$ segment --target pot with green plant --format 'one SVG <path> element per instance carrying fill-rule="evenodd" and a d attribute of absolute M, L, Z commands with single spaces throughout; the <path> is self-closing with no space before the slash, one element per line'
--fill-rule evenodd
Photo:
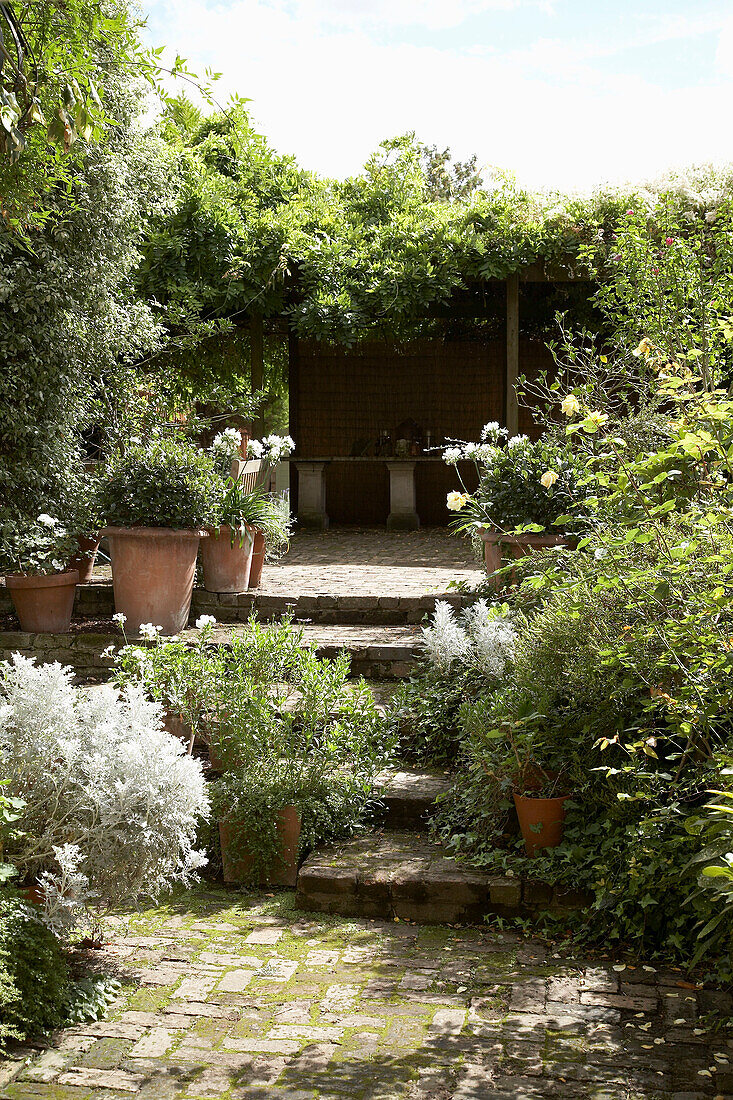
<path fill-rule="evenodd" d="M 99 510 L 99 499 L 100 481 L 96 462 L 86 466 L 73 491 L 73 507 L 76 517 L 75 525 L 79 532 L 77 539 L 77 551 L 69 561 L 68 568 L 78 572 L 80 585 L 91 582 L 100 542 L 100 532 L 103 525 Z"/>
<path fill-rule="evenodd" d="M 208 531 L 209 537 L 201 543 L 201 560 L 206 591 L 233 593 L 245 592 L 249 586 L 255 543 L 258 536 L 276 542 L 280 532 L 279 513 L 270 496 L 261 489 L 248 493 L 240 482 L 228 477 L 217 517 L 219 522 Z"/>
<path fill-rule="evenodd" d="M 163 635 L 173 635 L 187 627 L 200 539 L 207 534 L 203 528 L 215 519 L 222 491 L 222 482 L 211 458 L 183 439 L 173 438 L 155 440 L 148 445 L 136 444 L 113 457 L 103 477 L 100 494 L 111 558 L 115 604 L 117 611 L 125 615 L 131 631 L 136 632 L 140 624 L 149 623 L 161 627 Z"/>
<path fill-rule="evenodd" d="M 23 631 L 34 633 L 67 633 L 70 629 L 76 586 L 79 576 L 77 571 L 68 569 L 65 565 L 77 544 L 75 534 L 62 525 L 58 519 L 46 513 L 41 513 L 35 520 L 3 525 L 1 559 L 5 572 L 5 581 Z"/>
<path fill-rule="evenodd" d="M 534 441 L 522 435 L 512 437 L 495 423 L 488 423 L 483 429 L 480 443 L 457 443 L 444 451 L 443 460 L 456 468 L 462 490 L 448 493 L 447 508 L 457 514 L 451 527 L 460 532 L 477 532 L 483 542 L 484 558 L 487 573 L 495 578 L 495 587 L 500 588 L 513 581 L 513 571 L 505 571 L 505 564 L 537 551 L 558 547 L 573 547 L 577 542 L 582 520 L 568 515 L 576 510 L 581 497 L 580 484 L 583 470 L 569 443 L 546 436 Z M 475 467 L 479 485 L 474 492 L 469 492 L 460 473 L 458 463 L 471 460 Z"/>
<path fill-rule="evenodd" d="M 491 777 L 500 781 L 509 781 L 520 829 L 528 856 L 535 857 L 540 850 L 557 847 L 562 841 L 565 816 L 565 804 L 571 796 L 567 790 L 568 775 L 564 765 L 556 766 L 544 741 L 542 730 L 548 721 L 543 714 L 533 712 L 501 720 L 497 727 L 486 732 L 485 737 L 496 745 L 490 763 L 484 762 L 484 768 Z"/>

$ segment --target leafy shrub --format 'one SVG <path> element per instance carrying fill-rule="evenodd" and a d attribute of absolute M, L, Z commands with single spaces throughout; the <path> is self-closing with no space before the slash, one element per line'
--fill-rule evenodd
<path fill-rule="evenodd" d="M 456 762 L 461 736 L 459 713 L 461 706 L 501 678 L 512 659 L 516 632 L 501 608 L 491 608 L 485 600 L 479 600 L 471 606 L 456 614 L 446 601 L 437 601 L 432 620 L 422 631 L 426 655 L 417 673 L 408 681 L 399 685 L 390 702 L 389 719 L 399 740 L 400 753 L 406 759 L 438 765 L 451 765 Z"/>
<path fill-rule="evenodd" d="M 583 495 L 579 487 L 584 468 L 568 442 L 549 435 L 534 441 L 523 435 L 508 438 L 506 430 L 490 423 L 484 427 L 480 444 L 468 443 L 449 448 L 443 456 L 447 464 L 457 466 L 458 461 L 467 459 L 474 462 L 479 481 L 475 493 L 449 494 L 448 507 L 460 513 L 453 525 L 459 530 L 482 529 L 508 531 L 529 525 L 537 529 L 547 529 L 550 534 L 563 530 L 574 530 L 583 525 L 579 518 L 570 517 Z M 561 529 L 556 521 L 561 517 L 565 517 Z"/>
<path fill-rule="evenodd" d="M 73 671 L 55 664 L 40 667 L 16 654 L 11 664 L 0 666 L 0 763 L 8 781 L 7 793 L 25 800 L 15 837 L 9 841 L 8 856 L 25 876 L 51 872 L 44 880 L 47 919 L 68 925 L 78 916 L 79 905 L 71 904 L 63 883 L 70 878 L 78 901 L 98 905 L 135 901 L 143 895 L 153 896 L 177 881 L 190 882 L 206 858 L 193 847 L 197 825 L 208 813 L 208 801 L 200 764 L 184 754 L 182 744 L 162 731 L 160 705 L 146 701 L 139 688 L 130 687 L 120 700 L 112 687 L 89 693 L 72 685 Z"/>
<path fill-rule="evenodd" d="M 133 527 L 164 527 L 178 529 L 193 529 L 216 522 L 217 507 L 223 492 L 223 481 L 211 457 L 182 439 L 158 439 L 147 446 L 135 444 L 123 453 L 118 453 L 109 463 L 100 488 L 100 506 L 107 523 L 112 526 Z"/>
<path fill-rule="evenodd" d="M 69 992 L 69 967 L 61 947 L 53 933 L 37 919 L 30 906 L 12 895 L 0 893 L 0 1052 L 9 1039 L 24 1039 L 65 1023 Z"/>

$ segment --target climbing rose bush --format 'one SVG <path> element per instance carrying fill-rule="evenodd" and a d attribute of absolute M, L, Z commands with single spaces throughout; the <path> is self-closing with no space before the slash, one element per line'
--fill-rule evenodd
<path fill-rule="evenodd" d="M 63 887 L 72 875 L 75 899 L 98 907 L 136 902 L 145 895 L 154 898 L 176 882 L 193 882 L 207 858 L 195 846 L 198 827 L 209 815 L 209 804 L 200 763 L 186 755 L 182 744 L 162 730 L 160 704 L 148 702 L 139 688 L 130 685 L 120 696 L 112 686 L 90 692 L 72 685 L 73 671 L 58 664 L 39 666 L 15 653 L 10 664 L 0 664 L 0 770 L 7 781 L 7 794 L 26 801 L 8 855 L 21 873 L 42 877 L 52 924 L 74 923 L 58 899 L 70 895 Z"/>

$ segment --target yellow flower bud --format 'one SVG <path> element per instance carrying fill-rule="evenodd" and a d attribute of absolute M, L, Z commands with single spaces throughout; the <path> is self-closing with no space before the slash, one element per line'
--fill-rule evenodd
<path fill-rule="evenodd" d="M 575 395 L 569 393 L 563 400 L 561 404 L 561 412 L 567 417 L 572 417 L 578 414 L 581 408 L 580 403 Z"/>

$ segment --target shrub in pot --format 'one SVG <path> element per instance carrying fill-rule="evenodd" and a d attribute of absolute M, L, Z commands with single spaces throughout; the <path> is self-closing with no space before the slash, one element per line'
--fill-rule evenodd
<path fill-rule="evenodd" d="M 78 572 L 67 569 L 66 564 L 77 544 L 76 535 L 61 524 L 57 518 L 42 512 L 35 520 L 16 524 L 5 523 L 2 528 L 2 563 L 5 570 L 5 581 L 23 630 L 31 632 L 62 633 L 69 632 Z"/>
<path fill-rule="evenodd" d="M 104 474 L 100 495 L 110 549 L 116 610 L 124 615 L 134 632 L 142 622 L 160 626 L 164 634 L 173 635 L 186 627 L 190 608 L 199 542 L 205 532 L 201 529 L 214 519 L 223 484 L 210 457 L 180 438 L 154 440 L 149 446 L 136 445 L 113 458 Z"/>
<path fill-rule="evenodd" d="M 348 658 L 325 661 L 303 645 L 302 636 L 285 621 L 268 629 L 251 620 L 247 637 L 233 636 L 230 649 L 222 656 L 226 669 L 219 682 L 218 721 L 211 726 L 212 752 L 223 773 L 212 785 L 212 803 L 218 820 L 226 875 L 243 875 L 247 881 L 293 883 L 295 848 L 301 857 L 315 844 L 360 830 L 374 805 L 374 777 L 390 761 L 392 742 L 366 685 L 348 680 Z M 296 846 L 297 817 L 300 822 L 299 842 Z"/>
<path fill-rule="evenodd" d="M 580 482 L 584 469 L 569 443 L 546 436 L 534 441 L 523 435 L 511 437 L 494 422 L 484 426 L 480 443 L 460 443 L 447 449 L 443 456 L 446 463 L 456 467 L 462 490 L 448 493 L 447 507 L 458 515 L 452 526 L 461 532 L 478 532 L 483 542 L 483 551 L 487 573 L 494 575 L 504 568 L 505 558 L 516 559 L 538 550 L 575 544 L 582 519 L 569 517 L 581 498 Z M 479 487 L 472 493 L 467 490 L 458 466 L 460 461 L 472 461 L 476 471 Z M 507 572 L 496 577 L 497 589 L 507 583 Z M 514 578 L 509 570 L 509 583 Z"/>
<path fill-rule="evenodd" d="M 255 516 L 249 524 L 253 529 L 253 546 L 247 586 L 253 588 L 259 587 L 265 559 L 275 560 L 287 547 L 292 523 L 287 495 L 265 493 L 262 488 L 266 482 L 271 469 L 294 450 L 295 444 L 290 436 L 268 435 L 261 440 L 249 439 L 246 445 L 246 458 L 261 460 L 262 466 L 255 489 L 260 499 L 259 506 L 261 510 L 259 517 Z M 211 450 L 219 463 L 231 465 L 237 454 L 241 443 L 241 434 L 230 428 L 216 437 Z"/>
<path fill-rule="evenodd" d="M 260 489 L 247 493 L 240 482 L 228 477 L 217 515 L 218 522 L 208 531 L 209 537 L 201 543 L 201 560 L 206 591 L 237 593 L 246 591 L 250 584 L 255 546 L 264 550 L 265 539 L 275 543 L 281 534 L 281 512 L 273 502 L 271 496 Z M 256 567 L 261 574 L 263 554 L 259 555 Z"/>

